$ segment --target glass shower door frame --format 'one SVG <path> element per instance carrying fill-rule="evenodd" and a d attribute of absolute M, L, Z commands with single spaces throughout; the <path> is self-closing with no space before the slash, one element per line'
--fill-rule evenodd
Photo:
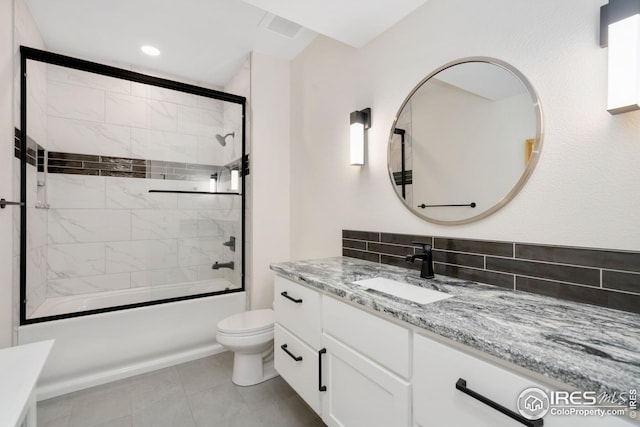
<path fill-rule="evenodd" d="M 246 178 L 249 160 L 246 151 L 246 98 L 241 96 L 167 79 L 152 76 L 111 66 L 23 46 L 21 46 L 20 81 L 20 200 L 22 204 L 20 212 L 20 261 L 19 265 L 20 279 L 20 325 L 24 325 L 55 320 L 165 303 L 245 291 L 245 272 L 246 262 L 245 258 L 246 208 Z M 183 296 L 90 310 L 36 318 L 27 318 L 27 179 L 27 64 L 28 60 L 65 67 L 106 76 L 159 87 L 237 104 L 242 107 L 242 150 L 239 164 L 241 208 L 241 261 L 240 288 Z M 238 193 L 223 193 L 233 197 L 238 197 Z M 220 194 L 222 193 L 197 192 L 201 194 Z"/>

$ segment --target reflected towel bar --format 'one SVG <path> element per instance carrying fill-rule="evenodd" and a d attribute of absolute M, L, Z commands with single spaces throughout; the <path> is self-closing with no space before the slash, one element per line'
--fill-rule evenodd
<path fill-rule="evenodd" d="M 237 192 L 216 192 L 196 191 L 192 191 L 172 190 L 148 190 L 149 193 L 167 193 L 188 194 L 192 194 L 215 195 L 241 195 L 241 193 Z"/>
<path fill-rule="evenodd" d="M 428 205 L 424 204 L 424 203 L 417 206 L 418 207 L 423 209 L 429 207 L 469 207 L 473 208 L 477 207 L 475 202 L 472 202 L 468 204 L 452 204 L 432 205 Z"/>

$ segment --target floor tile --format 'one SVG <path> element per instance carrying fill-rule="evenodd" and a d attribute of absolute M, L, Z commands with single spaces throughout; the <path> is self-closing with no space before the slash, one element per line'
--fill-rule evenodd
<path fill-rule="evenodd" d="M 131 384 L 130 388 L 131 392 L 132 408 L 134 412 L 145 408 L 156 403 L 165 398 L 175 397 L 180 398 L 184 393 L 178 372 L 175 366 L 169 368 L 163 369 L 131 378 Z"/>
<path fill-rule="evenodd" d="M 125 416 L 131 415 L 131 402 L 129 384 L 127 381 L 118 381 L 89 389 L 83 393 L 73 393 L 71 398 L 72 406 L 69 427 L 94 427 Z"/>
<path fill-rule="evenodd" d="M 133 418 L 132 427 L 195 427 L 195 423 L 186 397 L 183 392 L 180 397 L 172 396 L 166 397 L 147 407 L 133 413 Z"/>
<path fill-rule="evenodd" d="M 132 427 L 132 417 L 130 416 L 126 416 L 117 419 L 106 422 L 95 427 Z"/>
<path fill-rule="evenodd" d="M 69 419 L 71 414 L 72 404 L 71 399 L 65 396 L 54 398 L 39 402 L 37 408 L 37 423 L 38 427 L 67 427 L 69 423 Z"/>
<path fill-rule="evenodd" d="M 232 417 L 240 413 L 246 406 L 246 405 L 241 395 L 233 384 L 229 381 L 209 389 L 189 395 L 189 400 L 192 412 L 198 427 L 211 426 L 215 426 L 226 418 Z"/>
<path fill-rule="evenodd" d="M 187 395 L 208 389 L 220 384 L 231 383 L 230 379 L 231 377 L 230 371 L 217 361 L 215 357 L 208 357 L 176 366 L 180 376 L 183 387 Z"/>
<path fill-rule="evenodd" d="M 212 356 L 46 400 L 38 403 L 38 427 L 255 427 L 321 427 L 325 425 L 280 376 L 254 386 L 242 387 L 234 385 L 231 381 L 233 354 L 226 352 Z"/>

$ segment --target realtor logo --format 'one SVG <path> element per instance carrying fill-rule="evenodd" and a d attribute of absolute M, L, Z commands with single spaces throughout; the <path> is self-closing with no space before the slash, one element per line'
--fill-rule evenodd
<path fill-rule="evenodd" d="M 518 396 L 517 406 L 519 411 L 522 416 L 530 420 L 542 418 L 549 410 L 550 404 L 547 394 L 542 390 L 535 387 L 524 389 L 524 391 Z"/>

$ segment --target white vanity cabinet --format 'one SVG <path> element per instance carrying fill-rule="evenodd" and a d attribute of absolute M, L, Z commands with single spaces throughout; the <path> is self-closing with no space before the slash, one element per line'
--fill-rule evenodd
<path fill-rule="evenodd" d="M 322 419 L 329 426 L 368 427 L 409 426 L 411 417 L 410 409 L 409 354 L 411 332 L 407 329 L 324 295 L 322 302 L 322 323 L 323 329 L 322 342 L 327 354 L 321 354 L 322 377 L 326 390 L 322 398 Z"/>
<path fill-rule="evenodd" d="M 411 412 L 410 387 L 410 330 L 346 304 L 282 277 L 276 275 L 274 304 L 275 318 L 274 358 L 276 370 L 323 419 L 330 426 L 357 427 L 406 427 L 410 426 Z"/>
<path fill-rule="evenodd" d="M 488 361 L 454 345 L 446 344 L 421 334 L 421 330 L 407 327 L 280 276 L 276 276 L 274 306 L 276 323 L 274 356 L 276 370 L 322 418 L 329 426 L 352 427 L 519 427 L 526 425 L 508 416 L 481 400 L 489 400 L 518 416 L 517 399 L 522 391 L 531 387 L 548 388 L 513 370 Z M 629 427 L 636 424 L 625 418 L 588 416 L 554 416 L 547 414 L 544 418 L 544 427 Z M 467 394 L 455 386 L 462 379 Z"/>
<path fill-rule="evenodd" d="M 517 399 L 522 391 L 531 387 L 538 387 L 548 392 L 548 388 L 528 378 L 426 337 L 415 333 L 413 343 L 413 427 L 435 427 L 458 426 L 491 427 L 521 427 L 525 424 L 515 420 L 456 388 L 456 383 L 461 379 L 465 380 L 467 388 L 519 415 L 517 408 Z M 631 427 L 631 422 L 623 418 L 616 417 L 578 416 L 554 416 L 547 414 L 544 418 L 544 427 Z"/>

